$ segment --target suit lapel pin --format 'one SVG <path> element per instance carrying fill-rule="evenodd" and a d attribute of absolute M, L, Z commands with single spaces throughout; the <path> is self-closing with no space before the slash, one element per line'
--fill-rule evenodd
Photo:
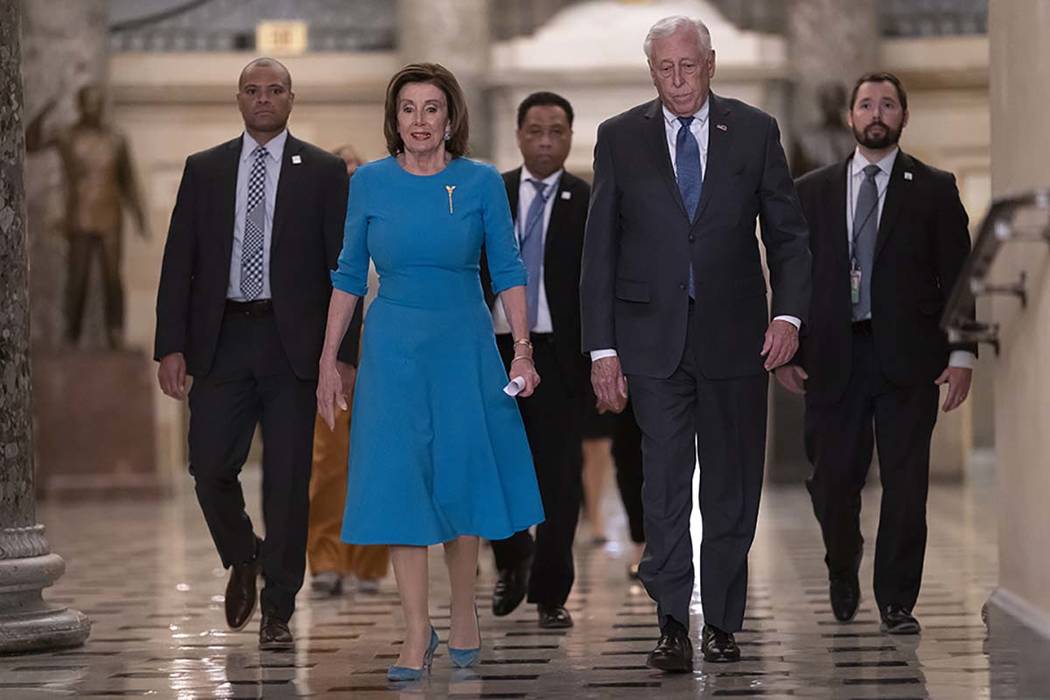
<path fill-rule="evenodd" d="M 903 174 L 904 179 L 908 181 L 912 181 L 913 179 L 913 173 L 910 171 L 905 171 Z"/>
<path fill-rule="evenodd" d="M 567 191 L 562 191 L 559 197 L 563 200 L 570 200 L 571 198 L 571 192 Z"/>
<path fill-rule="evenodd" d="M 300 155 L 296 154 L 291 156 L 291 162 L 296 165 L 301 164 L 302 160 Z"/>
<path fill-rule="evenodd" d="M 727 126 L 724 124 L 716 124 L 716 128 L 724 132 L 727 132 L 728 130 Z"/>

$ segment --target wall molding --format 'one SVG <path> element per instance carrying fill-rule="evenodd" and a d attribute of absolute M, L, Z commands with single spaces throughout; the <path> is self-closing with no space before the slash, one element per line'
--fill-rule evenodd
<path fill-rule="evenodd" d="M 1012 617 L 1025 626 L 1033 630 L 1042 636 L 1050 639 L 1050 612 L 1042 610 L 1020 596 L 1001 587 L 996 588 L 988 599 L 987 604 L 998 608 Z"/>

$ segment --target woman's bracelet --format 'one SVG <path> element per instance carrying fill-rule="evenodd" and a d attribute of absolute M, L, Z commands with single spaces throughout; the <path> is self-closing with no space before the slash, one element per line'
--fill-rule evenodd
<path fill-rule="evenodd" d="M 531 351 L 533 348 L 533 344 L 529 338 L 521 338 L 519 339 L 515 339 L 513 343 L 514 346 L 523 346 L 528 347 Z"/>
<path fill-rule="evenodd" d="M 518 355 L 513 357 L 512 363 L 521 360 L 526 360 L 533 364 L 535 363 L 532 357 L 527 355 Z"/>

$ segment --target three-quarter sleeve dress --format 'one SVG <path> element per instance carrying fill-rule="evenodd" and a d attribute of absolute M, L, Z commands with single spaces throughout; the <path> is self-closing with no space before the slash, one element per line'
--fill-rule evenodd
<path fill-rule="evenodd" d="M 543 520 L 543 511 L 528 443 L 515 400 L 502 391 L 509 379 L 498 352 L 479 277 L 480 252 L 484 243 L 495 292 L 526 283 L 526 272 L 519 255 L 503 181 L 494 167 L 464 158 L 455 158 L 437 175 L 420 176 L 409 173 L 392 157 L 358 168 L 350 188 L 343 249 L 332 277 L 334 288 L 364 297 L 370 257 L 380 277 L 378 295 L 370 307 L 363 337 L 353 408 L 347 493 L 342 539 L 355 544 L 431 545 L 469 534 L 499 540 Z"/>

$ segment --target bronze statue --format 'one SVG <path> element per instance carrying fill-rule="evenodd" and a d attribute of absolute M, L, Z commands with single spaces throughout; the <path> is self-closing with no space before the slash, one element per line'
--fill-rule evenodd
<path fill-rule="evenodd" d="M 855 142 L 852 132 L 845 120 L 847 110 L 848 92 L 843 84 L 835 82 L 826 82 L 819 87 L 816 96 L 821 115 L 821 122 L 807 127 L 796 135 L 792 156 L 792 174 L 797 177 L 817 168 L 841 161 L 854 151 Z"/>
<path fill-rule="evenodd" d="M 124 203 L 130 208 L 143 238 L 149 238 L 148 225 L 125 138 L 103 121 L 104 92 L 101 86 L 92 84 L 81 88 L 78 93 L 79 120 L 72 126 L 59 130 L 49 138 L 42 137 L 43 122 L 56 104 L 52 99 L 26 128 L 26 146 L 29 153 L 54 146 L 59 153 L 63 167 L 66 192 L 65 234 L 69 243 L 65 307 L 67 340 L 74 346 L 80 339 L 90 268 L 95 255 L 100 259 L 103 281 L 107 338 L 111 348 L 121 348 L 124 328 L 124 293 L 120 274 L 122 213 Z"/>

